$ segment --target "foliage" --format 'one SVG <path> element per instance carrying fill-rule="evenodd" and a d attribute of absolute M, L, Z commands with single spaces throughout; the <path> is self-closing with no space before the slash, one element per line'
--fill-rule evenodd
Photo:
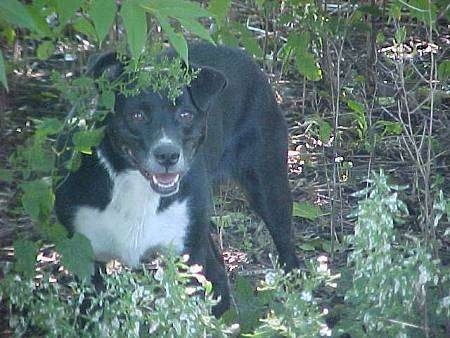
<path fill-rule="evenodd" d="M 148 41 L 147 13 L 155 18 L 158 22 L 167 36 L 169 41 L 184 62 L 188 63 L 188 50 L 187 43 L 182 33 L 174 28 L 172 19 L 179 23 L 184 28 L 203 39 L 213 42 L 208 32 L 197 20 L 202 17 L 207 17 L 211 14 L 196 3 L 182 0 L 135 0 L 125 1 L 119 9 L 114 1 L 104 0 L 96 0 L 92 1 L 82 0 L 59 2 L 47 0 L 35 1 L 25 6 L 17 0 L 7 0 L 0 3 L 0 23 L 6 26 L 5 32 L 12 32 L 15 27 L 26 28 L 37 38 L 41 41 L 41 47 L 38 54 L 42 58 L 48 57 L 55 48 L 57 40 L 63 37 L 63 29 L 68 26 L 85 35 L 92 41 L 96 41 L 98 45 L 102 45 L 106 36 L 111 30 L 117 16 L 121 19 L 126 32 L 126 39 L 122 44 L 127 45 L 132 56 L 139 57 L 146 49 Z M 7 88 L 3 55 L 0 53 L 0 82 Z"/>
<path fill-rule="evenodd" d="M 139 274 L 124 270 L 110 275 L 104 275 L 105 289 L 97 292 L 90 284 L 71 282 L 66 288 L 55 282 L 49 282 L 49 275 L 45 274 L 38 282 L 28 278 L 23 279 L 19 275 L 9 274 L 0 285 L 0 299 L 5 299 L 9 314 L 9 325 L 16 336 L 37 335 L 57 337 L 65 336 L 92 337 L 119 336 L 124 337 L 135 337 L 153 335 L 160 337 L 221 337 L 228 333 L 227 328 L 210 314 L 211 306 L 215 303 L 211 298 L 211 286 L 200 273 L 198 265 L 189 267 L 183 262 L 170 255 L 163 259 L 156 272 L 145 270 Z M 192 285 L 193 280 L 197 281 L 197 286 Z"/>
<path fill-rule="evenodd" d="M 152 49 L 136 58 L 129 58 L 126 56 L 118 56 L 123 64 L 123 73 L 116 79 L 112 81 L 102 78 L 97 80 L 104 103 L 106 97 L 113 97 L 114 92 L 119 92 L 126 96 L 131 96 L 136 95 L 143 89 L 150 87 L 156 92 L 164 92 L 172 102 L 181 95 L 183 86 L 187 85 L 196 77 L 198 70 L 183 65 L 180 59 L 170 59 L 166 56 L 162 56 L 164 52 L 159 44 L 155 44 Z M 113 107 L 113 102 L 109 102 L 108 106 Z"/>
<path fill-rule="evenodd" d="M 293 216 L 296 217 L 300 217 L 308 219 L 313 221 L 317 219 L 322 213 L 320 207 L 319 207 L 307 202 L 294 202 L 293 207 Z"/>
<path fill-rule="evenodd" d="M 71 270 L 78 273 L 80 278 L 88 278 L 92 250 L 85 249 L 85 254 L 71 258 L 67 256 L 74 252 L 73 248 L 86 246 L 85 239 L 77 236 L 67 241 L 64 229 L 50 218 L 54 203 L 54 191 L 70 170 L 78 168 L 81 153 L 90 154 L 92 148 L 98 145 L 103 137 L 102 121 L 114 106 L 114 92 L 120 90 L 131 96 L 141 89 L 151 86 L 158 91 L 166 91 L 172 100 L 179 96 L 182 86 L 188 84 L 197 72 L 181 65 L 188 62 L 187 43 L 182 33 L 174 25 L 174 20 L 187 30 L 206 40 L 213 42 L 207 31 L 197 20 L 210 14 L 196 3 L 179 0 L 133 0 L 124 2 L 120 8 L 114 1 L 99 0 L 89 1 L 80 0 L 61 3 L 48 0 L 36 1 L 24 5 L 17 0 L 10 0 L 1 3 L 0 25 L 5 28 L 0 32 L 0 37 L 17 27 L 26 28 L 24 39 L 38 39 L 37 57 L 44 59 L 50 57 L 58 44 L 66 38 L 64 28 L 68 27 L 84 34 L 89 41 L 96 42 L 99 47 L 112 42 L 105 40 L 115 24 L 122 24 L 127 35 L 119 35 L 117 46 L 119 58 L 124 64 L 124 73 L 112 83 L 101 78 L 96 81 L 86 76 L 81 76 L 74 79 L 54 71 L 50 77 L 63 99 L 73 107 L 64 121 L 54 117 L 33 121 L 34 133 L 11 157 L 14 177 L 21 180 L 23 210 L 38 224 L 43 239 L 53 241 L 61 252 L 66 266 Z M 157 20 L 180 58 L 159 58 L 162 48 L 155 39 L 150 50 L 147 24 L 148 14 Z M 7 87 L 3 57 L 0 53 L 0 81 Z M 30 251 L 24 256 L 20 254 L 22 246 L 18 246 L 18 258 L 29 257 Z M 21 270 L 30 265 L 22 263 Z M 100 89 L 98 97 L 95 87 Z"/>
<path fill-rule="evenodd" d="M 208 9 L 215 19 L 216 24 L 212 33 L 213 38 L 218 42 L 231 46 L 243 46 L 249 54 L 253 55 L 258 58 L 263 58 L 263 52 L 260 46 L 251 33 L 246 27 L 248 26 L 236 21 L 231 21 L 226 18 L 231 5 L 231 0 L 211 0 Z"/>
<path fill-rule="evenodd" d="M 409 241 L 399 241 L 400 237 L 395 227 L 408 212 L 406 206 L 398 197 L 399 191 L 405 189 L 388 183 L 388 177 L 381 171 L 368 180 L 368 187 L 354 194 L 355 197 L 364 198 L 358 202 L 358 206 L 352 216 L 356 217 L 355 234 L 348 237 L 348 242 L 354 248 L 348 259 L 348 264 L 354 269 L 352 287 L 346 292 L 346 300 L 350 305 L 349 309 L 352 323 L 350 331 L 357 336 L 364 335 L 363 327 L 371 334 L 383 334 L 388 336 L 409 335 L 411 330 L 424 329 L 425 325 L 417 324 L 420 319 L 420 309 L 426 307 L 430 297 L 429 293 L 439 284 L 448 281 L 444 274 L 439 271 L 438 262 L 432 258 L 429 250 L 423 241 L 417 238 L 413 238 Z"/>
<path fill-rule="evenodd" d="M 408 216 L 401 188 L 390 184 L 384 174 L 372 176 L 367 188 L 354 195 L 361 199 L 355 212 L 355 232 L 346 242 L 352 250 L 348 257 L 349 286 L 341 285 L 338 292 L 345 295 L 345 304 L 329 304 L 326 295 L 327 277 L 316 273 L 316 267 L 284 277 L 280 271 L 268 273 L 255 292 L 252 281 L 239 276 L 234 283 L 235 307 L 225 317 L 228 324 L 239 321 L 242 332 L 249 336 L 310 336 L 331 334 L 324 324 L 325 309 L 329 306 L 341 317 L 332 333 L 349 333 L 353 336 L 445 336 L 442 332 L 450 320 L 449 270 L 436 259 L 448 247 L 450 228 L 440 226 L 449 222 L 450 202 L 441 190 L 447 188 L 446 177 L 436 172 L 448 153 L 446 142 L 435 135 L 437 122 L 448 122 L 437 110 L 438 93 L 447 99 L 450 62 L 445 59 L 445 51 L 416 59 L 419 51 L 413 50 L 411 59 L 406 58 L 403 47 L 417 35 L 431 46 L 438 30 L 438 16 L 449 17 L 448 1 L 398 0 L 369 4 L 341 1 L 334 10 L 333 3 L 300 0 L 239 2 L 239 6 L 254 5 L 249 15 L 229 16 L 229 11 L 237 11 L 230 0 L 209 0 L 207 4 L 180 0 L 133 0 L 117 2 L 112 0 L 34 1 L 0 0 L 0 36 L 3 50 L 0 54 L 0 83 L 8 90 L 7 76 L 13 69 L 12 47 L 15 42 L 35 44 L 35 56 L 41 60 L 51 59 L 56 51 L 80 36 L 99 49 L 117 49 L 126 72 L 114 82 L 53 72 L 50 81 L 58 97 L 72 107 L 65 120 L 55 116 L 30 119 L 33 133 L 10 158 L 8 169 L 0 168 L 0 181 L 18 183 L 21 193 L 22 213 L 27 213 L 38 225 L 40 240 L 36 242 L 19 237 L 14 243 L 15 261 L 12 271 L 0 282 L 0 295 L 10 312 L 10 325 L 16 335 L 95 336 L 113 335 L 134 336 L 140 335 L 175 336 L 233 335 L 227 326 L 208 314 L 213 302 L 198 289 L 193 297 L 186 296 L 188 278 L 203 280 L 197 272 L 169 260 L 156 274 L 124 272 L 106 277 L 106 290 L 98 292 L 86 284 L 71 283 L 69 287 L 47 282 L 47 274 L 40 282 L 32 281 L 38 247 L 51 241 L 62 255 L 61 262 L 81 280 L 90 277 L 92 249 L 86 239 L 79 235 L 67 240 L 67 230 L 51 218 L 55 190 L 68 172 L 79 167 L 81 153 L 89 154 L 102 139 L 104 118 L 114 107 L 114 89 L 125 90 L 130 95 L 140 88 L 151 86 L 156 90 L 167 91 L 172 100 L 195 74 L 180 66 L 190 60 L 185 35 L 242 47 L 266 65 L 277 58 L 282 62 L 281 75 L 275 67 L 274 76 L 294 75 L 295 86 L 300 74 L 303 86 L 303 115 L 295 118 L 308 121 L 307 131 L 323 149 L 324 173 L 314 168 L 315 175 L 325 177 L 330 205 L 317 206 L 309 202 L 294 202 L 293 215 L 314 226 L 314 239 L 296 244 L 304 256 L 323 250 L 338 258 L 343 245 L 334 245 L 349 231 L 348 222 L 342 222 L 340 235 L 335 229 L 335 220 L 344 216 L 345 192 L 349 188 L 342 176 L 357 178 L 358 170 L 343 167 L 362 154 L 369 167 L 378 166 L 376 156 L 381 151 L 395 152 L 413 173 L 404 178 L 411 184 L 407 202 L 414 206 L 413 215 Z M 264 251 L 265 239 L 257 239 L 247 226 L 250 218 L 245 212 L 220 216 L 224 230 L 236 226 L 243 239 L 239 248 L 251 253 Z M 370 47 L 374 48 L 381 66 L 373 70 L 379 83 L 394 89 L 383 94 L 371 79 Z M 156 57 L 161 50 L 160 43 L 168 41 L 179 56 L 171 61 Z M 379 49 L 391 41 L 397 56 L 386 61 Z M 322 225 L 332 237 L 315 235 Z M 354 57 L 355 46 L 369 49 Z M 371 41 L 374 27 L 377 39 L 366 45 L 360 41 Z M 207 31 L 203 24 L 213 22 Z M 381 28 L 382 19 L 389 23 Z"/>
<path fill-rule="evenodd" d="M 324 287 L 330 280 L 329 270 L 325 269 L 321 269 L 313 264 L 311 264 L 308 273 L 297 271 L 287 274 L 285 274 L 279 270 L 267 273 L 264 282 L 263 280 L 258 288 L 257 304 L 262 300 L 267 302 L 269 311 L 260 321 L 261 323 L 252 333 L 242 335 L 246 337 L 298 337 L 331 336 L 331 331 L 326 324 L 324 318 L 326 311 L 322 311 L 320 306 L 321 300 L 316 295 L 320 287 Z"/>

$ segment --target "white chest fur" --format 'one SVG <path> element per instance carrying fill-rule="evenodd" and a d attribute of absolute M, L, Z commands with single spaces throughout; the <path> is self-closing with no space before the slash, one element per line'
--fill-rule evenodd
<path fill-rule="evenodd" d="M 111 259 L 117 259 L 129 266 L 137 266 L 143 255 L 148 251 L 162 246 L 166 247 L 171 246 L 177 253 L 183 250 L 185 236 L 189 220 L 186 200 L 179 202 L 175 202 L 161 212 L 157 212 L 160 200 L 160 196 L 152 190 L 147 180 L 137 171 L 128 171 L 113 176 L 114 184 L 111 201 L 104 210 L 83 206 L 78 209 L 74 221 L 75 230 L 90 239 L 96 258 L 100 261 L 107 261 Z"/>

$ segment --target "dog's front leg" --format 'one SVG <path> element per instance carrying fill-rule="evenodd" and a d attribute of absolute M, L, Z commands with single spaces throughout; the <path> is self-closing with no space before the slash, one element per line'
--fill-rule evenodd
<path fill-rule="evenodd" d="M 220 317 L 230 306 L 230 294 L 228 280 L 222 256 L 220 254 L 209 232 L 205 232 L 202 240 L 197 239 L 190 248 L 189 257 L 190 255 L 189 264 L 198 264 L 203 266 L 205 277 L 212 283 L 213 287 L 214 297 L 221 300 L 212 309 L 213 313 L 216 317 Z"/>

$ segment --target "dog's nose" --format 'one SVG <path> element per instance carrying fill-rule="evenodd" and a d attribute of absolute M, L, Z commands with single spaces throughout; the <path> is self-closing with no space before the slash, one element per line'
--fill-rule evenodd
<path fill-rule="evenodd" d="M 175 165 L 178 161 L 180 157 L 180 148 L 172 144 L 164 144 L 156 147 L 153 151 L 153 155 L 158 163 L 166 168 L 170 166 Z"/>

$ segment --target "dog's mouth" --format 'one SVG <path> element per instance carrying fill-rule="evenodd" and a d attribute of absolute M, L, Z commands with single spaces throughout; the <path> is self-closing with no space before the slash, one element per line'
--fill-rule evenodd
<path fill-rule="evenodd" d="M 176 173 L 151 173 L 145 170 L 140 170 L 141 173 L 150 183 L 151 188 L 160 195 L 167 196 L 171 195 L 177 192 L 179 188 L 180 174 Z"/>
<path fill-rule="evenodd" d="M 174 194 L 178 192 L 181 175 L 180 173 L 154 173 L 142 168 L 130 149 L 124 148 L 123 150 L 127 153 L 134 165 L 139 171 L 149 182 L 152 189 L 157 193 L 163 196 L 168 196 Z"/>

